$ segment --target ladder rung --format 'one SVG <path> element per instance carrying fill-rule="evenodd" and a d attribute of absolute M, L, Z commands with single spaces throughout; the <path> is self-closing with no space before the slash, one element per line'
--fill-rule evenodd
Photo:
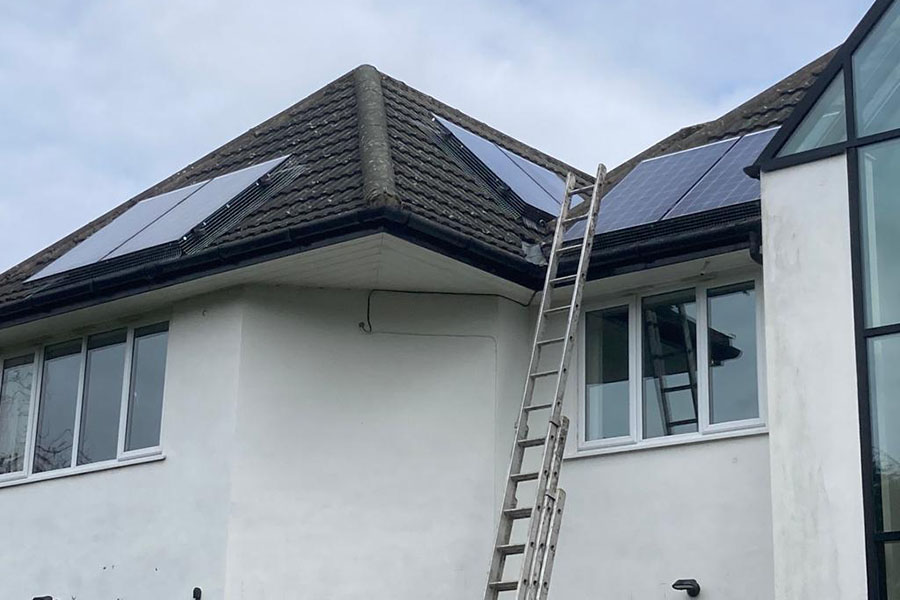
<path fill-rule="evenodd" d="M 524 448 L 540 446 L 544 444 L 546 440 L 543 436 L 538 438 L 526 438 L 518 440 L 517 443 L 520 446 Z"/>
<path fill-rule="evenodd" d="M 523 409 L 527 412 L 549 409 L 554 405 L 551 403 L 546 404 L 539 404 L 527 406 Z"/>
<path fill-rule="evenodd" d="M 578 280 L 578 274 L 574 275 L 571 275 L 560 277 L 555 278 L 550 281 L 551 285 L 563 285 L 573 283 Z"/>
<path fill-rule="evenodd" d="M 568 312 L 570 308 L 569 304 L 564 306 L 556 307 L 549 309 L 545 310 L 544 313 L 546 315 L 554 314 L 562 312 Z"/>
<path fill-rule="evenodd" d="M 508 517 L 512 519 L 520 519 L 529 518 L 533 512 L 533 508 L 529 507 L 524 508 L 516 508 L 504 510 L 504 514 Z"/>
<path fill-rule="evenodd" d="M 693 389 L 693 385 L 689 384 L 684 384 L 686 385 L 681 385 L 662 388 L 663 393 L 667 393 L 674 392 L 689 390 Z"/>
<path fill-rule="evenodd" d="M 573 188 L 570 192 L 570 194 L 578 194 L 583 193 L 587 191 L 593 191 L 594 185 L 587 185 L 589 186 L 585 186 L 578 188 Z"/>
<path fill-rule="evenodd" d="M 499 553 L 506 555 L 523 554 L 525 549 L 525 544 L 506 544 L 508 545 L 503 545 L 496 548 Z"/>
<path fill-rule="evenodd" d="M 555 338 L 538 341 L 537 344 L 538 346 L 542 346 L 560 343 L 563 343 L 566 339 L 566 337 L 558 337 L 560 338 Z"/>
<path fill-rule="evenodd" d="M 531 373 L 529 377 L 536 378 L 534 379 L 552 375 L 558 374 L 558 370 L 554 369 L 554 370 L 543 371 Z"/>
<path fill-rule="evenodd" d="M 513 481 L 517 483 L 527 481 L 537 480 L 539 476 L 539 472 L 530 472 L 526 473 L 520 473 L 511 475 L 510 478 Z"/>
<path fill-rule="evenodd" d="M 573 244 L 566 246 L 560 247 L 558 251 L 560 254 L 575 251 L 580 251 L 584 245 L 580 244 Z"/>
<path fill-rule="evenodd" d="M 506 591 L 515 591 L 518 587 L 518 581 L 508 581 L 506 582 L 491 582 L 488 584 L 491 589 L 501 592 Z"/>
<path fill-rule="evenodd" d="M 577 216 L 565 218 L 562 222 L 563 226 L 573 223 L 585 220 L 589 217 L 590 213 L 586 212 L 582 214 Z"/>

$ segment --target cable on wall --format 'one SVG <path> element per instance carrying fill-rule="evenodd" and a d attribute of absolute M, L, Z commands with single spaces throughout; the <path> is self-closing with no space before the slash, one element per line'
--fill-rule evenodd
<path fill-rule="evenodd" d="M 527 302 L 522 302 L 513 298 L 501 294 L 481 293 L 449 292 L 435 292 L 381 289 L 371 289 L 367 295 L 365 320 L 358 323 L 360 330 L 367 334 L 371 334 L 373 330 L 371 318 L 372 297 L 377 293 L 387 293 L 417 295 L 433 295 L 501 298 L 523 307 L 529 307 L 538 293 L 538 289 L 534 291 Z"/>

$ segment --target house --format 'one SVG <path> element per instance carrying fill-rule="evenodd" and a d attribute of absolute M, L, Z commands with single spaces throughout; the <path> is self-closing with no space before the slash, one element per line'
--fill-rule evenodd
<path fill-rule="evenodd" d="M 368 66 L 361 66 L 0 276 L 0 504 L 8 545 L 0 570 L 0 598 L 155 599 L 164 598 L 476 598 L 482 593 L 544 278 L 544 255 L 567 172 L 587 186 L 594 179 Z M 611 172 L 598 224 L 564 408 L 572 423 L 561 474 L 568 496 L 553 577 L 553 598 L 684 598 L 672 582 L 696 578 L 704 598 L 764 599 L 900 599 L 896 421 L 900 327 L 897 192 L 900 167 L 900 0 L 878 0 L 844 44 L 715 121 L 684 128 Z"/>

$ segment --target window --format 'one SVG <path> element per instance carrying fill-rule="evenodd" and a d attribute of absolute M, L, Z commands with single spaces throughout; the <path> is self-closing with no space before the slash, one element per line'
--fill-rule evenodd
<path fill-rule="evenodd" d="M 92 465 L 111 464 L 159 452 L 160 432 L 167 339 L 167 323 L 132 330 L 124 328 L 48 345 L 38 352 L 2 359 L 2 378 L 0 382 L 0 480 L 25 478 Z"/>
<path fill-rule="evenodd" d="M 642 304 L 643 378 L 642 400 L 643 414 L 643 435 L 644 439 L 698 431 L 698 412 L 696 358 L 696 304 L 693 289 L 644 299 Z"/>
<path fill-rule="evenodd" d="M 840 72 L 835 78 L 780 150 L 777 156 L 785 156 L 827 146 L 846 141 L 847 137 L 844 72 Z"/>
<path fill-rule="evenodd" d="M 857 132 L 860 137 L 900 128 L 900 4 L 894 3 L 882 17 L 879 22 L 853 54 L 852 61 L 853 66 Z"/>
<path fill-rule="evenodd" d="M 631 429 L 629 374 L 629 306 L 620 306 L 589 313 L 585 315 L 587 338 L 585 347 L 586 357 L 585 422 L 587 440 L 630 437 Z"/>
<path fill-rule="evenodd" d="M 710 424 L 718 424 L 759 418 L 757 355 L 756 291 L 752 282 L 707 290 L 708 315 L 707 344 L 709 351 L 708 372 L 710 407 Z"/>
<path fill-rule="evenodd" d="M 883 143 L 865 147 L 859 150 L 860 212 L 865 305 L 866 309 L 866 326 L 873 327 L 900 322 L 900 263 L 895 259 L 900 253 L 900 171 L 900 140 L 893 140 Z"/>
<path fill-rule="evenodd" d="M 857 324 L 865 342 L 865 357 L 869 394 L 861 400 L 868 404 L 871 444 L 863 450 L 871 461 L 872 517 L 868 526 L 872 530 L 878 562 L 873 573 L 873 579 L 881 589 L 881 598 L 900 599 L 900 531 L 900 392 L 900 372 L 897 367 L 900 356 L 900 301 L 896 298 L 900 290 L 900 271 L 896 259 L 900 246 L 897 241 L 900 234 L 900 169 L 900 140 L 895 139 L 857 149 L 858 165 L 859 231 L 857 236 L 860 251 L 862 282 L 863 323 Z"/>
<path fill-rule="evenodd" d="M 755 281 L 740 280 L 736 282 L 669 291 L 628 300 L 586 312 L 584 320 L 583 408 L 580 446 L 585 450 L 622 445 L 655 445 L 667 439 L 688 440 L 728 431 L 763 427 L 759 381 L 758 341 L 759 333 L 757 285 Z"/>
<path fill-rule="evenodd" d="M 34 356 L 28 355 L 5 360 L 2 364 L 2 376 L 0 376 L 0 475 L 23 471 L 26 452 L 26 443 L 34 374 Z"/>

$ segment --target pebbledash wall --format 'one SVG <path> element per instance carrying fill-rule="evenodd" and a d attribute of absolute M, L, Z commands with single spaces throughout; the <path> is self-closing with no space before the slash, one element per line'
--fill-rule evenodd
<path fill-rule="evenodd" d="M 289 597 L 330 598 L 451 599 L 480 597 L 529 349 L 533 312 L 500 298 L 375 293 L 372 298 L 372 333 L 361 333 L 358 323 L 366 314 L 367 292 L 257 287 L 180 302 L 172 310 L 163 432 L 164 461 L 0 489 L 0 510 L 7 515 L 11 547 L 0 567 L 0 598 L 27 598 L 48 593 L 56 598 L 149 600 L 189 598 L 193 586 L 203 587 L 205 598 L 262 600 Z M 772 547 L 767 436 L 753 436 L 571 459 L 564 466 L 563 485 L 570 493 L 551 592 L 559 600 L 591 597 L 684 598 L 669 587 L 677 577 L 697 577 L 708 598 L 769 599 L 772 595 Z M 573 420 L 577 378 L 572 378 L 566 403 Z"/>
<path fill-rule="evenodd" d="M 819 598 L 863 599 L 867 597 L 865 535 L 863 507 L 860 434 L 854 333 L 847 163 L 845 155 L 762 174 L 762 190 L 769 398 L 778 399 L 770 404 L 770 434 L 776 600 Z"/>

